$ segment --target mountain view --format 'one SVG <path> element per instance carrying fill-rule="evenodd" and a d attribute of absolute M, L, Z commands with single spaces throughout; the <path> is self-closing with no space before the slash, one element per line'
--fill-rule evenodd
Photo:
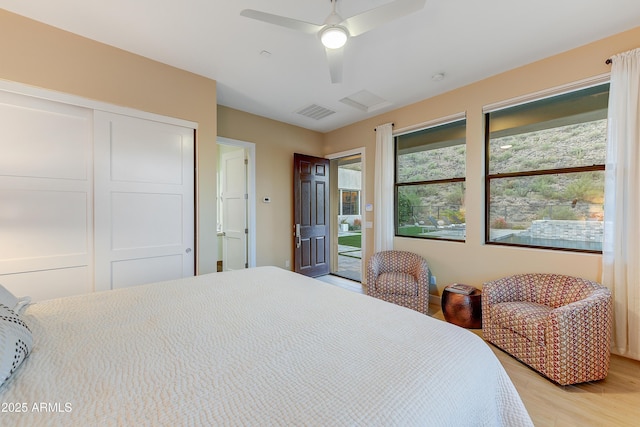
<path fill-rule="evenodd" d="M 489 190 L 490 198 L 490 221 L 491 229 L 525 230 L 531 226 L 532 221 L 544 219 L 582 221 L 602 220 L 604 185 L 604 171 L 598 170 L 565 174 L 542 174 L 533 176 L 500 178 L 500 174 L 599 165 L 604 165 L 606 152 L 606 119 L 574 124 L 491 139 L 489 148 L 490 164 L 489 173 L 499 179 L 492 179 Z M 434 224 L 465 224 L 464 182 L 452 182 L 398 187 L 399 225 L 429 225 Z M 401 155 L 398 159 L 398 182 L 414 182 L 465 177 L 465 145 L 447 147 Z"/>

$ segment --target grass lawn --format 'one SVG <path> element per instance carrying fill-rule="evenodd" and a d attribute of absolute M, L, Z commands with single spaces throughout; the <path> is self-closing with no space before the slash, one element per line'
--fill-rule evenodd
<path fill-rule="evenodd" d="M 361 235 L 359 232 L 358 234 L 343 236 L 339 236 L 338 238 L 338 242 L 340 245 L 344 245 L 354 247 L 361 248 Z"/>
<path fill-rule="evenodd" d="M 400 226 L 398 229 L 398 235 L 403 236 L 417 236 L 422 233 L 422 232 L 425 227 L 421 226 Z"/>
<path fill-rule="evenodd" d="M 338 236 L 338 244 L 359 248 L 361 248 L 361 234 L 359 233 L 354 235 Z M 398 235 L 403 236 L 417 236 L 422 233 L 425 227 L 421 226 L 401 226 L 398 230 Z"/>

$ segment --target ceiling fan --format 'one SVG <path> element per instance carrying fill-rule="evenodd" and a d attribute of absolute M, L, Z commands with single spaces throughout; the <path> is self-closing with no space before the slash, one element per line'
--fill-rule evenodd
<path fill-rule="evenodd" d="M 398 0 L 345 19 L 336 14 L 336 0 L 331 0 L 332 11 L 322 24 L 314 24 L 299 20 L 250 9 L 242 10 L 240 14 L 246 17 L 277 25 L 305 33 L 318 35 L 325 48 L 332 83 L 340 83 L 342 79 L 342 68 L 344 47 L 349 37 L 356 37 L 386 23 L 417 11 L 424 7 L 426 0 Z"/>

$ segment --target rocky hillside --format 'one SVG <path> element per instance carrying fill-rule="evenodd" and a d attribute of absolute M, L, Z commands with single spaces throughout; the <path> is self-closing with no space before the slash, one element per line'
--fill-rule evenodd
<path fill-rule="evenodd" d="M 602 171 L 585 174 L 550 175 L 492 180 L 491 196 L 491 222 L 495 227 L 524 228 L 534 219 L 581 219 L 586 218 L 601 219 L 604 179 Z M 532 132 L 526 134 L 493 139 L 490 144 L 491 174 L 604 164 L 606 141 L 606 120 L 595 121 Z M 463 184 L 456 184 L 404 187 L 399 196 L 401 211 L 400 219 L 403 224 L 424 221 L 427 216 L 447 219 L 453 222 L 464 222 Z M 465 176 L 465 146 L 455 146 L 425 152 L 413 153 L 401 156 L 399 177 L 406 182 L 411 182 Z"/>

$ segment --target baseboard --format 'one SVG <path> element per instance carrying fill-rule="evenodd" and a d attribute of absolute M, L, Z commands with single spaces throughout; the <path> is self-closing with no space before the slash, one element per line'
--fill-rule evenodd
<path fill-rule="evenodd" d="M 429 299 L 429 303 L 430 305 L 434 305 L 441 306 L 441 297 L 436 295 L 430 294 Z"/>

